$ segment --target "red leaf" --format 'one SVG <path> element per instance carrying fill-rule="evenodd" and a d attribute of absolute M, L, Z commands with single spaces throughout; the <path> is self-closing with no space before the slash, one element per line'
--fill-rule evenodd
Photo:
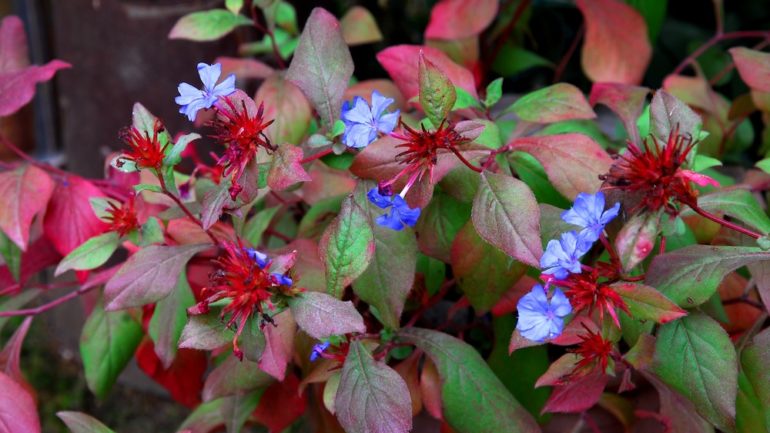
<path fill-rule="evenodd" d="M 100 220 L 94 213 L 91 207 L 89 198 L 105 196 L 101 190 L 85 179 L 76 176 L 72 176 L 61 182 L 58 182 L 47 208 L 44 220 L 44 232 L 59 253 L 65 256 L 88 239 L 101 233 L 108 229 L 108 225 Z"/>
<path fill-rule="evenodd" d="M 436 366 L 431 359 L 426 357 L 420 377 L 420 388 L 422 400 L 426 411 L 433 417 L 440 420 L 443 419 L 442 409 L 441 388 L 441 380 Z"/>
<path fill-rule="evenodd" d="M 23 342 L 26 336 L 32 321 L 33 317 L 27 317 L 17 329 L 8 341 L 2 351 L 0 351 L 0 371 L 15 381 L 20 385 L 27 389 L 30 395 L 34 397 L 34 389 L 26 381 L 20 369 L 19 364 Z"/>
<path fill-rule="evenodd" d="M 59 69 L 70 68 L 71 64 L 58 60 L 54 60 L 42 66 L 30 66 L 24 69 L 18 71 L 5 73 L 0 73 L 0 116 L 6 116 L 12 114 L 31 101 L 34 96 L 36 83 L 49 81 Z"/>
<path fill-rule="evenodd" d="M 611 109 L 621 120 L 630 136 L 635 139 L 638 145 L 638 129 L 636 125 L 636 121 L 642 112 L 646 98 L 650 91 L 648 88 L 618 83 L 607 83 L 601 82 L 593 85 L 589 99 L 590 105 L 602 104 Z"/>
<path fill-rule="evenodd" d="M 275 191 L 280 191 L 284 190 L 298 182 L 306 182 L 312 180 L 300 163 L 303 158 L 303 152 L 301 148 L 290 144 L 285 144 L 280 146 L 273 156 L 273 160 L 267 178 L 268 186 Z"/>
<path fill-rule="evenodd" d="M 0 24 L 0 73 L 15 71 L 25 68 L 29 64 L 27 52 L 27 43 L 26 36 L 24 32 L 23 23 L 17 16 L 6 16 Z"/>
<path fill-rule="evenodd" d="M 594 193 L 600 188 L 601 184 L 598 175 L 606 173 L 612 163 L 610 156 L 590 137 L 577 133 L 564 134 L 521 138 L 513 140 L 510 144 L 513 150 L 519 150 L 529 153 L 541 163 L 546 173 L 556 189 L 569 199 L 574 199 L 579 192 Z"/>
<path fill-rule="evenodd" d="M 31 433 L 39 433 L 41 429 L 35 403 L 30 394 L 20 385 L 3 373 L 0 373 L 0 416 L 0 423 L 3 433 L 14 433 L 18 432 Z"/>
<path fill-rule="evenodd" d="M 763 52 L 742 47 L 736 47 L 729 50 L 739 74 L 745 83 L 753 90 L 764 92 L 770 92 L 770 54 Z"/>
<path fill-rule="evenodd" d="M 23 253 L 21 258 L 20 281 L 22 285 L 31 277 L 47 267 L 57 264 L 61 260 L 62 256 L 56 251 L 48 239 L 42 236 L 31 244 L 29 250 Z M 5 288 L 15 284 L 16 283 L 6 265 L 0 268 L 0 287 Z"/>
<path fill-rule="evenodd" d="M 145 338 L 137 349 L 135 356 L 139 368 L 155 381 L 168 390 L 174 400 L 187 407 L 191 408 L 197 406 L 201 401 L 200 397 L 203 386 L 203 375 L 207 368 L 207 360 L 205 352 L 189 349 L 179 349 L 173 362 L 168 369 L 164 368 L 162 362 L 155 353 L 154 345 L 149 338 Z"/>
<path fill-rule="evenodd" d="M 281 381 L 285 379 L 287 363 L 291 360 L 294 347 L 294 339 L 296 332 L 296 325 L 289 309 L 285 311 L 273 317 L 277 326 L 264 326 L 263 331 L 265 338 L 265 347 L 259 362 L 260 369 Z"/>
<path fill-rule="evenodd" d="M 442 0 L 432 8 L 430 20 L 425 32 L 425 37 L 433 39 L 460 39 L 480 34 L 494 19 L 497 14 L 499 1 L 495 0 Z"/>
<path fill-rule="evenodd" d="M 11 171 L 0 173 L 0 195 L 3 199 L 3 204 L 0 208 L 0 227 L 10 239 L 24 251 L 26 251 L 31 223 L 35 215 L 44 210 L 50 198 L 55 186 L 48 174 L 43 170 L 35 166 L 27 164 Z M 3 95 L 2 84 L 0 84 L 0 95 Z M 0 76 L 0 83 L 4 81 Z"/>
<path fill-rule="evenodd" d="M 568 413 L 581 412 L 590 408 L 597 403 L 608 381 L 608 376 L 597 369 L 585 376 L 573 379 L 567 385 L 556 386 L 541 413 L 553 412 Z"/>
<path fill-rule="evenodd" d="M 651 58 L 652 50 L 648 37 L 647 26 L 642 16 L 632 7 L 618 0 L 577 0 L 577 6 L 585 18 L 586 32 L 581 54 L 581 61 L 584 72 L 593 82 L 616 82 L 630 84 L 640 84 Z"/>
<path fill-rule="evenodd" d="M 377 54 L 377 59 L 394 81 L 405 98 L 409 100 L 419 94 L 418 67 L 419 54 L 422 50 L 425 59 L 437 66 L 450 80 L 454 85 L 462 88 L 473 96 L 478 97 L 472 73 L 465 68 L 455 63 L 445 54 L 436 48 L 414 45 L 398 45 L 387 48 Z"/>
<path fill-rule="evenodd" d="M 268 427 L 270 433 L 280 433 L 290 425 L 305 412 L 307 401 L 305 394 L 300 395 L 298 391 L 299 379 L 292 373 L 282 382 L 277 382 L 268 387 L 260 399 L 259 405 L 253 414 L 258 422 Z"/>
<path fill-rule="evenodd" d="M 221 76 L 226 77 L 231 74 L 235 74 L 237 78 L 242 79 L 247 78 L 264 79 L 272 75 L 274 71 L 271 67 L 255 59 L 226 57 L 218 57 L 214 62 L 222 65 Z"/>

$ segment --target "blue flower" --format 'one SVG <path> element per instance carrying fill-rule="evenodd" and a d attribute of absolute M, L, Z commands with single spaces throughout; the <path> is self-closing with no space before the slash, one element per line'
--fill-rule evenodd
<path fill-rule="evenodd" d="M 361 148 L 365 147 L 376 139 L 379 131 L 386 134 L 392 132 L 396 125 L 400 111 L 384 114 L 385 109 L 395 102 L 392 98 L 385 97 L 375 90 L 372 94 L 372 104 L 371 109 L 365 99 L 359 96 L 354 97 L 352 105 L 347 101 L 343 104 L 341 118 L 345 125 L 345 130 L 342 137 L 342 142 L 347 146 L 353 148 Z"/>
<path fill-rule="evenodd" d="M 581 234 L 579 234 L 574 231 L 570 231 L 562 234 L 560 240 L 550 240 L 546 246 L 546 250 L 541 257 L 540 264 L 544 274 L 552 274 L 556 279 L 560 280 L 564 279 L 571 273 L 581 273 L 581 264 L 579 260 L 591 247 L 593 242 L 588 240 Z"/>
<path fill-rule="evenodd" d="M 370 190 L 367 194 L 368 200 L 380 208 L 384 209 L 391 208 L 390 213 L 379 216 L 375 220 L 379 225 L 390 228 L 394 230 L 402 230 L 405 225 L 412 227 L 416 224 L 421 212 L 421 208 L 410 208 L 406 202 L 399 194 L 392 197 L 380 194 L 379 190 L 375 187 Z"/>
<path fill-rule="evenodd" d="M 586 239 L 592 242 L 598 240 L 604 229 L 604 227 L 618 215 L 621 203 L 617 203 L 605 211 L 605 195 L 600 191 L 593 195 L 584 193 L 578 194 L 571 209 L 565 211 L 561 214 L 561 218 L 566 222 L 583 228 L 580 233 L 584 235 Z"/>
<path fill-rule="evenodd" d="M 530 340 L 538 342 L 557 337 L 563 332 L 564 318 L 572 312 L 572 308 L 567 298 L 559 288 L 555 289 L 550 301 L 547 299 L 546 292 L 541 285 L 535 285 L 530 292 L 520 299 L 517 304 L 518 320 L 516 327 L 522 336 Z"/>
<path fill-rule="evenodd" d="M 317 360 L 322 354 L 330 346 L 330 342 L 327 341 L 319 344 L 315 344 L 312 349 L 312 351 L 310 355 L 310 361 L 313 362 Z"/>
<path fill-rule="evenodd" d="M 287 286 L 291 286 L 293 284 L 293 280 L 289 277 L 283 274 L 277 273 L 271 273 L 271 275 L 276 280 L 278 284 Z"/>
<path fill-rule="evenodd" d="M 175 102 L 181 106 L 179 112 L 186 115 L 190 121 L 194 121 L 199 110 L 211 108 L 218 98 L 226 96 L 235 91 L 235 75 L 231 74 L 220 83 L 216 84 L 221 74 L 221 64 L 208 65 L 204 63 L 199 63 L 197 67 L 200 78 L 204 85 L 203 89 L 198 89 L 191 85 L 183 82 L 177 87 L 180 95 L 175 98 Z"/>
<path fill-rule="evenodd" d="M 245 250 L 247 254 L 250 259 L 257 263 L 260 268 L 264 269 L 269 263 L 267 255 L 256 250 L 257 249 L 247 248 Z"/>

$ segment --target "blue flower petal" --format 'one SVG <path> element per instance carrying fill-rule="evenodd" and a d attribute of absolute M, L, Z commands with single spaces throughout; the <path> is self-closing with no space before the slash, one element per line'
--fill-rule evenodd
<path fill-rule="evenodd" d="M 199 63 L 197 66 L 199 76 L 204 86 L 205 91 L 209 92 L 213 90 L 221 74 L 221 64 L 218 63 L 213 65 L 209 65 L 204 63 Z"/>
<path fill-rule="evenodd" d="M 371 111 L 372 115 L 372 118 L 377 119 L 381 117 L 383 113 L 388 107 L 394 103 L 394 99 L 386 97 L 382 95 L 376 90 L 374 90 L 371 97 L 372 103 L 372 107 Z"/>
<path fill-rule="evenodd" d="M 375 221 L 378 225 L 390 228 L 394 230 L 399 231 L 404 228 L 404 224 L 401 222 L 400 217 L 397 212 L 393 209 L 391 209 L 390 213 L 382 215 L 376 218 Z"/>
<path fill-rule="evenodd" d="M 392 206 L 392 202 L 391 197 L 380 194 L 379 190 L 376 186 L 368 191 L 367 196 L 370 202 L 374 204 L 378 207 L 384 209 Z"/>
<path fill-rule="evenodd" d="M 397 124 L 400 114 L 400 110 L 396 110 L 395 112 L 389 113 L 381 116 L 377 123 L 377 130 L 382 133 L 387 134 L 392 132 L 395 128 Z"/>
<path fill-rule="evenodd" d="M 550 301 L 547 298 L 543 286 L 535 285 L 530 292 L 521 298 L 517 304 L 518 320 L 516 328 L 522 336 L 530 340 L 539 342 L 557 337 L 562 333 L 564 324 L 563 318 L 573 310 L 568 300 L 561 290 L 556 289 Z"/>

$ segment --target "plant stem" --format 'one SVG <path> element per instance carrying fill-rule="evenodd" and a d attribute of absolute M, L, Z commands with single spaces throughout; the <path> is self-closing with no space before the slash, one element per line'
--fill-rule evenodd
<path fill-rule="evenodd" d="M 510 36 L 519 20 L 523 15 L 527 8 L 530 4 L 532 0 L 519 0 L 519 4 L 517 5 L 513 16 L 497 39 L 489 61 L 487 64 L 490 66 L 494 63 L 505 43 Z"/>
<path fill-rule="evenodd" d="M 762 235 L 751 230 L 731 222 L 723 219 L 704 210 L 695 204 L 689 204 L 690 207 L 698 214 L 725 227 L 738 232 L 755 239 L 758 239 L 762 237 Z"/>
<path fill-rule="evenodd" d="M 450 289 L 455 283 L 455 279 L 451 279 L 444 282 L 441 287 L 439 291 L 434 295 L 423 305 L 418 308 L 418 309 L 404 327 L 409 327 L 414 326 L 421 316 L 429 309 L 443 299 Z"/>
<path fill-rule="evenodd" d="M 472 170 L 478 173 L 480 173 L 484 171 L 484 169 L 476 166 L 468 161 L 458 150 L 453 147 L 451 147 L 451 151 L 459 158 L 462 163 Z"/>
<path fill-rule="evenodd" d="M 272 50 L 278 64 L 281 69 L 286 69 L 286 65 L 284 60 L 279 51 L 275 38 L 273 31 L 266 27 L 261 25 L 258 19 L 256 12 L 256 6 L 252 4 L 251 8 L 251 12 L 253 24 L 256 29 L 269 37 L 271 42 Z"/>
<path fill-rule="evenodd" d="M 330 146 L 329 148 L 305 158 L 300 161 L 300 164 L 305 164 L 324 157 L 334 152 L 333 151 L 333 150 Z"/>
<path fill-rule="evenodd" d="M 215 236 L 211 230 L 203 227 L 202 221 L 192 214 L 192 213 L 180 199 L 168 189 L 162 174 L 156 173 L 158 179 L 163 193 L 174 201 L 186 215 L 190 219 L 198 225 L 199 225 L 209 237 L 215 245 L 219 245 L 220 243 L 219 239 Z"/>
<path fill-rule="evenodd" d="M 688 65 L 693 63 L 700 56 L 715 44 L 726 40 L 742 38 L 770 38 L 770 31 L 735 31 L 737 32 L 721 33 L 717 33 L 710 39 L 689 55 L 672 71 L 671 75 L 679 75 Z"/>
<path fill-rule="evenodd" d="M 560 80 L 563 73 L 566 68 L 569 61 L 573 55 L 577 48 L 584 35 L 585 31 L 585 23 L 583 23 L 574 38 L 572 43 L 565 54 L 560 61 L 556 68 L 554 73 L 553 82 L 556 83 Z"/>

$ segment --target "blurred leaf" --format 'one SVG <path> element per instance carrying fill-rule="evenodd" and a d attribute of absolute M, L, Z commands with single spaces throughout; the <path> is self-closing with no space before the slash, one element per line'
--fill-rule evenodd
<path fill-rule="evenodd" d="M 18 432 L 31 433 L 41 433 L 40 421 L 37 412 L 35 400 L 26 389 L 4 374 L 0 372 L 0 387 L 3 391 L 0 394 L 0 424 L 5 432 L 12 433 Z"/>
<path fill-rule="evenodd" d="M 21 250 L 4 232 L 0 231 L 0 253 L 14 280 L 18 282 L 20 278 L 21 254 Z"/>
<path fill-rule="evenodd" d="M 98 420 L 86 414 L 79 412 L 59 411 L 56 414 L 67 426 L 71 433 L 114 433 L 114 431 L 110 429 Z"/>
<path fill-rule="evenodd" d="M 554 67 L 553 63 L 537 54 L 520 47 L 514 46 L 509 43 L 505 43 L 499 54 L 495 59 L 492 65 L 492 70 L 504 77 L 510 77 L 528 69 L 536 67 Z"/>
<path fill-rule="evenodd" d="M 441 124 L 455 104 L 457 97 L 454 85 L 440 68 L 425 58 L 421 51 L 419 58 L 418 81 L 419 79 L 419 100 L 423 110 L 430 121 L 435 125 Z"/>
<path fill-rule="evenodd" d="M 668 0 L 624 0 L 640 13 L 644 19 L 647 25 L 648 36 L 650 41 L 655 42 L 661 30 L 664 21 L 666 17 L 667 4 Z"/>
<path fill-rule="evenodd" d="M 495 0 L 479 0 L 475 1 L 457 0 L 441 0 L 432 8 L 430 20 L 425 31 L 425 38 L 454 40 L 478 35 L 492 23 L 498 13 L 499 2 Z"/>
<path fill-rule="evenodd" d="M 504 111 L 512 111 L 523 120 L 536 123 L 550 123 L 573 119 L 591 119 L 597 117 L 583 94 L 577 87 L 567 83 L 558 83 L 524 95 Z"/>
<path fill-rule="evenodd" d="M 366 327 L 361 316 L 350 301 L 344 302 L 326 294 L 317 292 L 305 292 L 289 300 L 289 305 L 298 326 L 309 335 L 316 339 L 328 338 L 333 335 L 342 335 L 354 332 L 366 332 Z"/>
<path fill-rule="evenodd" d="M 639 320 L 650 320 L 662 324 L 672 321 L 684 316 L 688 313 L 679 307 L 654 288 L 646 285 L 635 283 L 616 283 L 609 286 L 618 293 L 626 304 L 633 318 Z"/>
<path fill-rule="evenodd" d="M 33 218 L 45 209 L 55 188 L 55 183 L 45 171 L 31 164 L 24 164 L 17 168 L 0 173 L 0 195 L 3 199 L 4 205 L 0 207 L 0 227 L 7 237 L 15 243 L 22 251 L 26 251 Z"/>
<path fill-rule="evenodd" d="M 372 43 L 381 41 L 383 36 L 378 27 L 375 19 L 369 10 L 361 6 L 355 5 L 345 13 L 340 22 L 343 36 L 346 43 L 352 46 Z"/>
<path fill-rule="evenodd" d="M 251 25 L 252 21 L 244 16 L 236 14 L 228 10 L 220 9 L 213 9 L 213 10 L 194 12 L 181 17 L 176 23 L 168 35 L 169 39 L 182 39 L 194 41 L 211 41 L 216 40 L 226 35 L 239 26 Z"/>
<path fill-rule="evenodd" d="M 148 332 L 154 343 L 155 352 L 165 368 L 169 368 L 175 358 L 180 339 L 187 322 L 187 309 L 195 304 L 195 299 L 187 278 L 187 274 L 184 270 L 179 274 L 177 285 L 169 296 L 157 302 L 156 306 L 148 327 Z"/>

